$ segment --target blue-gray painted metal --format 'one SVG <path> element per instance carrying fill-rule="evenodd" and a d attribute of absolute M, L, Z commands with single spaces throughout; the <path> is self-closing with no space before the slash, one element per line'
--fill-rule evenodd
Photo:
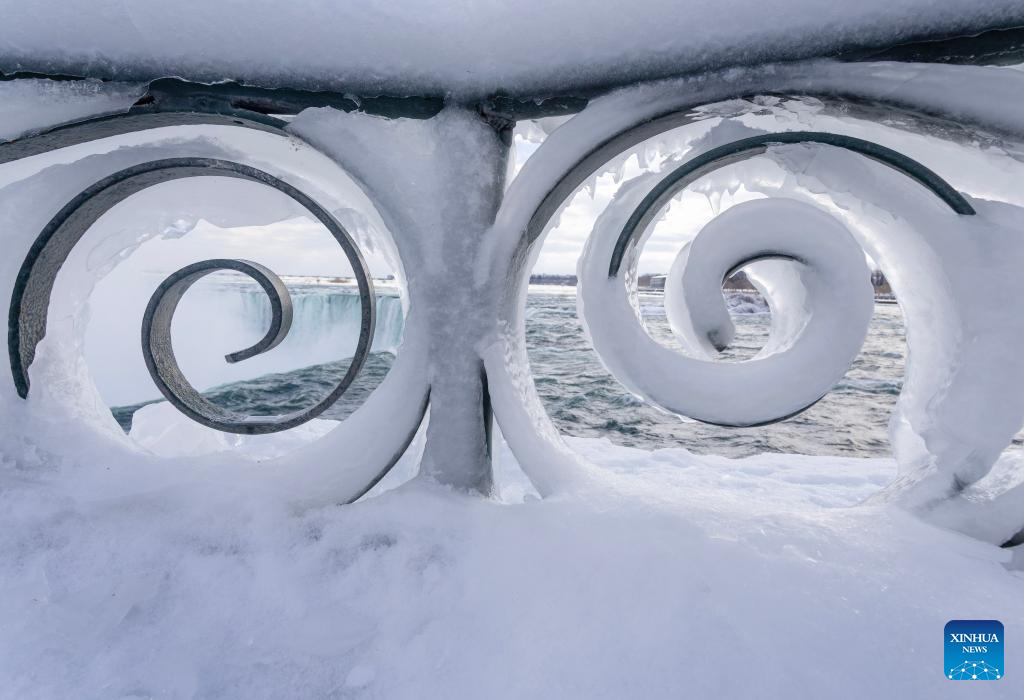
<path fill-rule="evenodd" d="M 616 277 L 619 273 L 627 251 L 638 241 L 662 208 L 677 194 L 699 178 L 727 165 L 761 154 L 774 145 L 813 143 L 841 148 L 864 155 L 888 166 L 912 178 L 934 193 L 957 214 L 974 215 L 975 211 L 965 198 L 942 178 L 919 162 L 900 153 L 875 143 L 854 137 L 823 132 L 794 131 L 758 135 L 722 145 L 704 152 L 681 165 L 664 177 L 641 202 L 625 224 L 618 238 L 609 263 L 609 277 Z"/>
<path fill-rule="evenodd" d="M 73 248 L 93 223 L 109 209 L 133 194 L 159 183 L 189 177 L 210 176 L 233 177 L 268 185 L 286 194 L 305 208 L 330 231 L 350 262 L 361 297 L 361 324 L 359 340 L 349 369 L 336 387 L 320 403 L 300 413 L 277 417 L 252 419 L 226 415 L 219 408 L 215 411 L 185 410 L 190 405 L 171 391 L 167 398 L 200 423 L 228 432 L 252 434 L 274 432 L 298 425 L 320 414 L 341 396 L 358 374 L 369 352 L 375 326 L 375 302 L 373 286 L 364 260 L 354 241 L 334 217 L 309 197 L 289 184 L 263 171 L 231 161 L 205 158 L 172 158 L 143 163 L 112 174 L 87 188 L 59 211 L 44 228 L 31 247 L 17 277 L 8 316 L 8 346 L 14 383 L 20 396 L 27 398 L 30 386 L 28 370 L 34 358 L 37 345 L 44 336 L 51 293 L 57 274 Z M 282 302 L 282 324 L 254 347 L 232 355 L 236 361 L 270 349 L 287 331 L 283 309 L 287 292 L 282 293 L 271 277 L 250 264 L 240 272 L 253 276 L 267 290 L 273 305 L 275 294 Z M 163 293 L 167 299 L 189 287 L 176 278 Z M 269 283 L 269 287 L 260 280 L 261 273 Z M 221 260 L 212 264 L 235 263 Z"/>
<path fill-rule="evenodd" d="M 130 113 L 97 117 L 69 124 L 56 126 L 35 134 L 0 143 L 0 164 L 6 163 L 68 147 L 125 134 L 167 127 L 201 125 L 238 127 L 268 132 L 290 137 L 284 130 L 286 122 L 276 118 L 254 113 L 244 116 L 240 114 L 204 113 L 188 111 L 139 111 Z"/>
<path fill-rule="evenodd" d="M 293 311 L 289 293 L 282 281 L 268 268 L 251 261 L 224 259 L 213 259 L 189 265 L 175 272 L 162 282 L 152 296 L 145 312 L 142 325 L 142 347 L 144 359 L 155 384 L 168 401 L 191 418 L 205 425 L 230 432 L 253 432 L 230 429 L 235 425 L 253 425 L 248 418 L 223 409 L 205 399 L 187 380 L 176 362 L 171 335 L 173 317 L 179 302 L 193 284 L 209 274 L 220 271 L 234 271 L 247 275 L 259 284 L 269 298 L 271 306 L 271 320 L 268 330 L 262 339 L 250 347 L 225 357 L 226 361 L 233 363 L 255 356 L 276 347 L 286 336 L 291 326 Z"/>

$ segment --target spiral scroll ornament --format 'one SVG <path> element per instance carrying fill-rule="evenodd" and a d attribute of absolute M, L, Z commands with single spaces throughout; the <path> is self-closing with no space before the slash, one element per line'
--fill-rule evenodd
<path fill-rule="evenodd" d="M 600 229 L 581 262 L 580 311 L 596 350 L 611 371 L 627 388 L 666 410 L 720 426 L 756 426 L 788 418 L 815 403 L 842 377 L 862 346 L 873 309 L 870 275 L 861 249 L 843 225 L 810 205 L 784 199 L 751 201 L 733 207 L 709 223 L 678 256 L 666 281 L 666 309 L 673 333 L 686 355 L 669 349 L 648 336 L 619 279 L 608 279 Z M 721 292 L 722 282 L 737 269 L 752 265 L 773 313 L 773 329 L 767 345 L 752 360 L 736 363 L 715 362 L 716 354 L 731 345 L 733 326 Z"/>
<path fill-rule="evenodd" d="M 623 187 L 595 224 L 579 264 L 578 312 L 594 347 L 611 374 L 633 393 L 669 412 L 720 426 L 749 427 L 785 420 L 809 408 L 831 390 L 854 361 L 864 341 L 873 309 L 872 288 L 863 249 L 844 224 L 819 208 L 793 199 L 769 198 L 738 204 L 712 220 L 680 251 L 666 279 L 665 302 L 670 328 L 683 353 L 661 344 L 647 333 L 634 298 L 635 265 L 654 221 L 670 200 L 691 184 L 722 167 L 790 144 L 843 149 L 883 164 L 929 190 L 956 215 L 974 215 L 972 204 L 939 176 L 912 158 L 870 141 L 828 132 L 795 131 L 760 134 L 703 150 L 662 175 L 644 177 Z M 717 362 L 717 355 L 731 344 L 734 328 L 720 290 L 725 279 L 743 267 L 765 296 L 773 315 L 769 341 L 754 358 L 738 363 Z"/>
<path fill-rule="evenodd" d="M 20 269 L 11 302 L 8 325 L 8 343 L 12 372 L 19 395 L 27 398 L 30 386 L 28 371 L 45 332 L 49 302 L 57 273 L 85 232 L 109 209 L 133 194 L 159 183 L 189 177 L 214 176 L 239 178 L 270 186 L 295 200 L 328 229 L 346 255 L 355 276 L 361 300 L 361 324 L 356 350 L 346 373 L 329 393 L 313 406 L 297 412 L 279 416 L 248 417 L 227 411 L 207 401 L 191 386 L 176 363 L 170 335 L 171 322 L 180 299 L 197 280 L 216 271 L 233 271 L 245 274 L 259 284 L 271 301 L 272 321 L 265 337 L 253 346 L 227 356 L 227 362 L 238 362 L 272 349 L 286 337 L 291 323 L 291 301 L 286 287 L 274 273 L 259 264 L 242 260 L 214 259 L 187 266 L 168 277 L 154 293 L 143 320 L 142 339 L 144 358 L 156 385 L 169 402 L 198 423 L 221 431 L 244 434 L 262 434 L 290 429 L 321 414 L 342 396 L 358 375 L 370 351 L 374 331 L 376 307 L 373 285 L 364 260 L 353 238 L 327 210 L 292 185 L 256 168 L 227 160 L 204 158 L 172 158 L 143 163 L 111 174 L 83 191 L 57 213 L 40 233 Z"/>

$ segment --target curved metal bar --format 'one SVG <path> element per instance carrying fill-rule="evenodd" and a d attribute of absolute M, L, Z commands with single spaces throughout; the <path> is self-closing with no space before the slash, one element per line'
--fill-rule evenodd
<path fill-rule="evenodd" d="M 228 423 L 243 423 L 251 426 L 243 417 L 222 409 L 204 398 L 186 379 L 176 362 L 171 337 L 171 327 L 174 314 L 182 297 L 193 284 L 213 272 L 231 270 L 247 275 L 259 284 L 267 294 L 271 304 L 272 318 L 267 332 L 261 340 L 249 348 L 226 356 L 227 362 L 236 362 L 266 352 L 279 344 L 286 336 L 291 325 L 293 309 L 289 293 L 282 281 L 269 269 L 257 263 L 243 260 L 213 259 L 186 266 L 169 276 L 153 294 L 145 312 L 142 327 L 142 349 L 146 364 L 155 383 L 169 402 L 198 422 L 229 432 L 236 432 L 227 428 Z"/>
<path fill-rule="evenodd" d="M 271 323 L 266 333 L 262 339 L 248 348 L 226 355 L 225 360 L 229 363 L 236 363 L 271 350 L 282 342 L 289 332 L 293 318 L 293 305 L 287 288 L 277 275 L 267 268 L 252 261 L 240 260 L 214 260 L 197 263 L 180 270 L 174 276 L 180 275 L 184 270 L 218 263 L 222 263 L 221 267 L 214 269 L 231 269 L 248 275 L 258 283 L 267 295 L 271 303 Z M 169 280 L 165 280 L 158 292 Z"/>
<path fill-rule="evenodd" d="M 959 215 L 974 215 L 975 211 L 965 198 L 940 176 L 917 161 L 896 151 L 866 140 L 848 136 L 823 132 L 794 131 L 758 135 L 729 143 L 709 150 L 689 160 L 664 177 L 639 204 L 625 224 L 616 243 L 609 265 L 609 277 L 617 277 L 627 250 L 647 228 L 665 204 L 688 185 L 707 174 L 725 166 L 764 153 L 772 145 L 813 143 L 842 148 L 866 156 L 910 177 L 931 191 Z"/>
<path fill-rule="evenodd" d="M 271 419 L 247 419 L 240 422 L 232 420 L 223 426 L 218 420 L 205 421 L 191 414 L 198 422 L 226 431 L 252 434 L 283 430 L 306 421 L 320 414 L 346 390 L 360 370 L 369 352 L 375 324 L 375 302 L 373 286 L 364 261 L 354 241 L 333 216 L 309 197 L 291 185 L 261 170 L 230 161 L 205 158 L 172 158 L 140 164 L 115 173 L 88 187 L 60 210 L 37 237 L 19 271 L 12 296 L 8 319 L 8 346 L 13 377 L 19 395 L 26 398 L 30 387 L 28 372 L 38 344 L 45 334 L 49 301 L 57 274 L 73 248 L 85 233 L 106 211 L 133 194 L 159 183 L 190 177 L 211 176 L 234 177 L 268 185 L 290 197 L 305 208 L 330 231 L 348 258 L 356 278 L 362 303 L 360 335 L 351 365 L 338 386 L 320 403 L 304 412 Z"/>
<path fill-rule="evenodd" d="M 343 504 L 351 504 L 366 496 L 397 464 L 406 453 L 415 439 L 426 418 L 430 404 L 431 386 L 428 384 L 424 393 L 419 399 L 419 405 L 417 413 L 418 417 L 390 457 L 374 477 L 359 491 L 347 499 Z"/>
<path fill-rule="evenodd" d="M 286 121 L 256 113 L 234 114 L 190 112 L 135 112 L 104 116 L 54 127 L 37 134 L 25 136 L 6 142 L 0 142 L 0 165 L 9 162 L 88 142 L 124 134 L 166 127 L 200 125 L 241 127 L 288 136 L 284 129 Z"/>

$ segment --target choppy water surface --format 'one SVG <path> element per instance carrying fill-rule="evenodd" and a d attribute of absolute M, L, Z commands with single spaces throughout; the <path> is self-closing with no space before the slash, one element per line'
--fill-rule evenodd
<path fill-rule="evenodd" d="M 898 306 L 878 304 L 862 352 L 839 385 L 815 406 L 788 421 L 758 428 L 722 428 L 679 418 L 640 401 L 622 388 L 606 371 L 584 337 L 576 314 L 575 295 L 538 293 L 529 295 L 527 337 L 530 359 L 540 395 L 550 415 L 562 431 L 574 436 L 606 437 L 619 444 L 648 448 L 683 446 L 693 451 L 737 457 L 766 452 L 824 455 L 889 456 L 888 421 L 893 406 L 901 389 L 905 350 L 904 328 Z M 730 300 L 736 327 L 735 343 L 722 355 L 725 360 L 749 359 L 766 341 L 771 315 L 758 312 L 758 299 L 737 295 Z M 675 346 L 664 312 L 662 294 L 641 294 L 640 301 L 649 333 L 665 345 Z"/>
<path fill-rule="evenodd" d="M 531 291 L 528 300 L 527 343 L 532 369 L 542 401 L 558 427 L 569 436 L 606 437 L 616 443 L 647 448 L 683 446 L 696 452 L 742 457 L 763 452 L 889 456 L 887 423 L 901 386 L 905 349 L 902 319 L 897 305 L 877 305 L 866 343 L 859 357 L 839 385 L 813 408 L 786 422 L 757 428 L 720 428 L 682 419 L 645 404 L 631 395 L 606 371 L 584 337 L 576 312 L 574 290 Z M 206 394 L 216 404 L 255 416 L 290 412 L 311 404 L 337 382 L 349 365 L 345 360 L 223 385 Z M 758 298 L 735 296 L 731 299 L 737 330 L 734 344 L 722 357 L 727 360 L 751 357 L 766 340 L 771 316 L 756 312 L 763 306 Z M 393 358 L 386 352 L 373 352 L 359 378 L 344 397 L 323 415 L 340 420 L 351 413 L 385 376 Z M 664 314 L 661 294 L 641 294 L 641 304 L 650 333 L 660 341 L 673 346 L 674 342 Z M 114 409 L 115 415 L 127 430 L 135 406 Z M 379 325 L 377 333 L 394 333 L 394 329 Z"/>

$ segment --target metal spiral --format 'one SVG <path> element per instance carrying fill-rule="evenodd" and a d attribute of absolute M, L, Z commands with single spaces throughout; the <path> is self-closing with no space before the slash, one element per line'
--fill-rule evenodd
<path fill-rule="evenodd" d="M 650 336 L 635 311 L 623 279 L 607 277 L 607 249 L 617 228 L 616 210 L 610 212 L 612 219 L 599 222 L 582 260 L 579 299 L 580 315 L 597 353 L 613 375 L 631 391 L 667 411 L 717 425 L 747 427 L 784 420 L 815 404 L 845 373 L 864 343 L 873 307 L 870 277 L 862 250 L 845 226 L 811 205 L 788 199 L 763 199 L 738 204 L 714 219 L 680 252 L 666 280 L 665 304 L 670 326 L 685 355 L 664 346 Z M 734 329 L 720 287 L 733 271 L 748 266 L 756 268 L 774 319 L 768 343 L 754 358 L 738 363 L 718 363 L 716 355 L 730 345 Z"/>
<path fill-rule="evenodd" d="M 368 354 L 368 342 L 372 335 L 372 317 L 368 333 L 362 332 L 357 353 L 341 381 L 324 397 L 311 407 L 287 415 L 268 417 L 250 417 L 226 410 L 205 399 L 188 381 L 177 364 L 171 338 L 172 321 L 179 302 L 193 284 L 209 274 L 220 271 L 235 271 L 246 275 L 256 281 L 268 296 L 271 306 L 271 322 L 263 338 L 248 348 L 224 356 L 228 363 L 238 362 L 271 350 L 285 339 L 292 323 L 293 308 L 289 292 L 280 278 L 267 268 L 254 262 L 242 260 L 214 259 L 188 265 L 169 276 L 155 291 L 147 307 L 142 324 L 142 348 L 147 367 L 156 385 L 167 400 L 192 419 L 206 426 L 225 432 L 248 434 L 259 434 L 281 431 L 303 423 L 322 413 L 342 395 L 358 374 Z"/>
<path fill-rule="evenodd" d="M 631 301 L 629 288 L 640 249 L 657 215 L 672 198 L 696 180 L 729 164 L 757 155 L 776 145 L 813 144 L 843 149 L 877 161 L 923 185 L 958 215 L 974 215 L 971 204 L 940 177 L 914 159 L 869 141 L 825 132 L 799 131 L 761 134 L 711 148 L 692 157 L 657 179 L 652 175 L 623 188 L 596 223 L 579 263 L 579 314 L 596 351 L 613 376 L 634 393 L 670 412 L 722 426 L 754 426 L 785 420 L 812 406 L 842 378 L 862 346 L 871 314 L 871 287 L 862 249 L 843 224 L 810 205 L 791 200 L 766 199 L 738 205 L 712 220 L 680 253 L 666 280 L 666 310 L 670 326 L 685 355 L 663 346 L 648 335 Z M 733 326 L 721 295 L 721 283 L 733 272 L 752 263 L 760 269 L 761 287 L 773 312 L 772 332 L 767 345 L 752 359 L 738 363 L 716 363 L 716 355 L 731 343 Z M 810 228 L 815 235 L 799 235 Z"/>
<path fill-rule="evenodd" d="M 189 384 L 176 364 L 170 337 L 170 326 L 177 304 L 191 285 L 204 276 L 218 270 L 233 270 L 247 275 L 258 283 L 270 297 L 273 318 L 264 339 L 249 348 L 226 356 L 229 362 L 240 361 L 270 350 L 285 338 L 291 323 L 291 302 L 286 288 L 275 274 L 259 264 L 241 260 L 209 260 L 185 267 L 168 277 L 154 293 L 144 318 L 142 331 L 144 356 L 154 382 L 166 398 L 189 417 L 206 426 L 230 433 L 257 434 L 286 430 L 320 415 L 344 393 L 359 373 L 369 353 L 374 332 L 376 307 L 373 285 L 361 253 L 350 235 L 328 211 L 290 184 L 256 168 L 226 160 L 203 158 L 172 158 L 139 164 L 107 176 L 83 191 L 57 213 L 39 235 L 21 267 L 12 296 L 8 322 L 8 344 L 13 377 L 19 395 L 27 398 L 30 386 L 28 371 L 45 331 L 50 298 L 57 273 L 83 235 L 104 213 L 131 195 L 156 184 L 188 177 L 208 176 L 235 177 L 267 185 L 293 198 L 328 229 L 345 253 L 355 276 L 361 299 L 361 322 L 359 339 L 348 371 L 335 387 L 315 405 L 300 412 L 271 417 L 248 417 L 227 411 L 208 402 Z"/>
<path fill-rule="evenodd" d="M 789 144 L 817 144 L 839 148 L 863 155 L 902 173 L 930 190 L 957 214 L 974 215 L 975 211 L 962 195 L 938 175 L 919 162 L 898 152 L 870 141 L 844 135 L 825 132 L 794 131 L 762 134 L 742 139 L 710 149 L 688 160 L 663 177 L 640 202 L 624 225 L 608 264 L 608 277 L 618 276 L 625 255 L 649 227 L 658 213 L 668 202 L 696 180 L 720 168 L 764 153 L 770 146 Z"/>

